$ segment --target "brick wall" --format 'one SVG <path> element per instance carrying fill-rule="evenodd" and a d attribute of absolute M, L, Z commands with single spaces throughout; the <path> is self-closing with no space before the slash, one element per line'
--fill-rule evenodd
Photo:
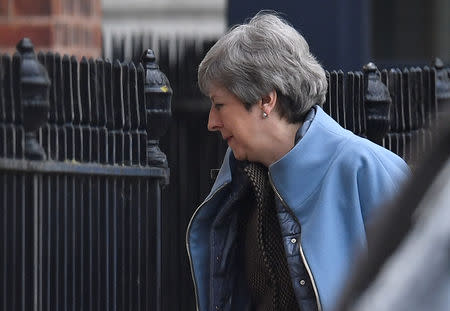
<path fill-rule="evenodd" d="M 41 50 L 46 51 L 50 50 L 64 54 L 93 57 L 101 57 L 101 47 L 102 43 L 101 32 L 101 0 L 0 0 L 0 53 L 9 53 L 14 52 L 16 43 L 23 37 L 30 37 L 37 51 Z"/>

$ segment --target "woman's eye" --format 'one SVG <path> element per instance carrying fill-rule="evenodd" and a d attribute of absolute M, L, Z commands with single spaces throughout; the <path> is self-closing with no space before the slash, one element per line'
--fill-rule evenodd
<path fill-rule="evenodd" d="M 214 108 L 217 110 L 220 110 L 222 108 L 223 104 L 214 104 Z"/>

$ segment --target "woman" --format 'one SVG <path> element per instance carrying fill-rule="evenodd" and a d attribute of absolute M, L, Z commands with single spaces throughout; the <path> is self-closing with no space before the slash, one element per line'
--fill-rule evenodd
<path fill-rule="evenodd" d="M 341 127 L 320 108 L 325 100 L 327 84 L 324 70 L 311 54 L 304 38 L 293 28 L 274 14 L 259 13 L 248 23 L 234 28 L 226 34 L 212 47 L 199 66 L 198 77 L 200 90 L 211 99 L 212 104 L 209 116 L 208 129 L 220 133 L 229 146 L 220 171 L 209 195 L 193 215 L 187 231 L 187 246 L 199 310 L 327 310 L 331 308 L 349 269 L 354 248 L 365 243 L 365 225 L 374 207 L 397 189 L 400 181 L 408 175 L 408 168 L 402 159 L 385 149 L 355 135 Z"/>

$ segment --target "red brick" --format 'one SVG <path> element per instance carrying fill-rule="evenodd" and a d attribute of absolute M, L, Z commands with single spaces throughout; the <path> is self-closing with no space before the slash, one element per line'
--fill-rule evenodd
<path fill-rule="evenodd" d="M 8 8 L 9 0 L 0 0 L 0 16 L 7 16 L 8 14 Z"/>
<path fill-rule="evenodd" d="M 45 46 L 51 46 L 52 42 L 52 29 L 50 25 L 35 25 L 21 24 L 7 25 L 0 25 L 0 34 L 2 34 L 0 37 L 0 46 L 15 46 L 22 38 L 26 37 L 30 38 L 34 45 Z"/>
<path fill-rule="evenodd" d="M 102 43 L 102 31 L 101 26 L 93 26 L 89 31 L 91 35 L 92 40 L 89 45 L 92 47 L 101 47 Z"/>
<path fill-rule="evenodd" d="M 62 14 L 62 6 L 61 1 L 63 0 L 49 0 L 51 3 L 51 7 L 52 15 L 57 15 Z"/>
<path fill-rule="evenodd" d="M 72 0 L 59 0 L 62 2 L 62 6 L 64 14 L 69 15 L 73 15 L 74 13 L 74 1 Z"/>
<path fill-rule="evenodd" d="M 49 16 L 51 13 L 51 0 L 32 0 L 34 1 L 26 0 L 13 0 L 14 14 L 16 16 Z"/>
<path fill-rule="evenodd" d="M 92 5 L 91 0 L 81 0 L 80 3 L 80 12 L 82 16 L 90 16 L 92 13 Z"/>
<path fill-rule="evenodd" d="M 71 52 L 79 56 L 100 56 L 102 43 L 101 22 L 102 17 L 101 10 L 101 0 L 0 0 L 1 8 L 8 7 L 12 16 L 8 20 L 11 24 L 0 24 L 0 48 L 5 49 L 15 46 L 20 39 L 24 37 L 29 37 L 33 42 L 35 46 L 45 50 L 58 50 Z M 32 23 L 28 23 L 28 16 L 33 19 Z M 64 15 L 72 15 L 66 19 Z M 33 18 L 40 16 L 44 18 Z M 48 15 L 51 19 L 44 17 Z"/>

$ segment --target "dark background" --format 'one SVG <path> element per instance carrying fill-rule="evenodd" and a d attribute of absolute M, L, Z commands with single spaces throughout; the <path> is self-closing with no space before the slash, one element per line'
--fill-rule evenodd
<path fill-rule="evenodd" d="M 428 65 L 433 57 L 438 56 L 448 63 L 450 56 L 450 0 L 334 0 L 296 1 L 281 0 L 277 1 L 263 0 L 229 0 L 227 13 L 228 25 L 241 23 L 262 9 L 276 10 L 281 13 L 306 39 L 313 53 L 328 71 L 341 69 L 345 72 L 351 70 L 360 70 L 364 64 L 370 61 L 375 62 L 379 67 Z"/>

